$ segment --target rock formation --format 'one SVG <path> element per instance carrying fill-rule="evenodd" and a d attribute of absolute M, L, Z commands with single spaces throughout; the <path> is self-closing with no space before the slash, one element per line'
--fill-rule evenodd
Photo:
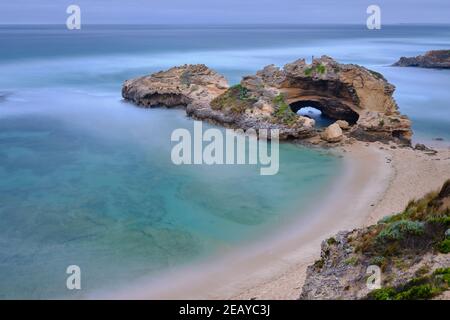
<path fill-rule="evenodd" d="M 187 106 L 193 104 L 197 107 L 207 107 L 212 99 L 225 92 L 229 86 L 225 78 L 204 65 L 185 65 L 178 67 L 174 67 L 168 70 L 155 73 L 151 75 L 125 81 L 122 90 L 122 94 L 125 99 L 130 100 L 141 106 L 147 107 L 164 106 L 168 107 Z"/>
<path fill-rule="evenodd" d="M 348 122 L 344 120 L 338 120 L 337 122 L 336 120 L 336 125 L 337 123 L 342 130 L 346 130 L 350 129 L 350 126 Z"/>
<path fill-rule="evenodd" d="M 343 133 L 341 128 L 337 122 L 329 126 L 322 132 L 321 137 L 324 140 L 328 142 L 338 142 L 342 140 L 343 138 Z"/>
<path fill-rule="evenodd" d="M 126 81 L 122 93 L 124 98 L 146 107 L 162 105 L 170 107 L 177 106 L 185 106 L 188 114 L 194 118 L 207 120 L 229 127 L 247 129 L 280 129 L 280 139 L 303 139 L 319 135 L 313 119 L 296 114 L 300 109 L 308 106 L 318 109 L 325 115 L 336 120 L 344 120 L 352 126 L 345 134 L 363 140 L 393 140 L 409 143 L 412 134 L 409 119 L 399 113 L 397 105 L 392 96 L 395 87 L 386 81 L 382 75 L 360 66 L 349 64 L 340 64 L 329 57 L 323 56 L 309 64 L 302 59 L 286 65 L 281 69 L 270 64 L 254 75 L 244 77 L 240 84 L 228 88 L 225 78 L 203 65 L 187 65 L 174 68 L 148 76 Z"/>
<path fill-rule="evenodd" d="M 450 50 L 434 50 L 432 51 L 427 51 L 424 55 L 420 55 L 415 57 L 401 57 L 400 60 L 393 64 L 393 66 L 408 67 L 436 68 L 450 68 Z"/>
<path fill-rule="evenodd" d="M 340 232 L 335 236 L 323 242 L 321 248 L 321 258 L 312 265 L 308 267 L 307 274 L 300 298 L 305 299 L 425 299 L 431 298 L 444 292 L 450 288 L 450 232 L 448 231 L 450 214 L 450 179 L 444 185 L 439 192 L 433 192 L 418 200 L 410 202 L 405 210 L 399 214 L 382 219 L 378 224 L 348 232 Z M 367 284 L 369 266 L 379 266 L 381 273 L 381 288 L 373 291 Z"/>

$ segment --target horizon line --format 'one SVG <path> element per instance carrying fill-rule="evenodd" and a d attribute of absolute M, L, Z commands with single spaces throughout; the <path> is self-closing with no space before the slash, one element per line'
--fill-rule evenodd
<path fill-rule="evenodd" d="M 365 23 L 277 23 L 279 22 L 271 23 L 264 23 L 259 23 L 169 23 L 100 23 L 83 23 L 84 26 L 154 26 L 320 26 L 327 25 L 334 26 L 338 25 L 347 26 L 365 26 Z M 397 22 L 395 23 L 383 23 L 382 26 L 414 25 L 439 25 L 450 26 L 450 22 Z M 57 23 L 0 23 L 0 26 L 56 26 L 65 25 L 65 22 Z"/>

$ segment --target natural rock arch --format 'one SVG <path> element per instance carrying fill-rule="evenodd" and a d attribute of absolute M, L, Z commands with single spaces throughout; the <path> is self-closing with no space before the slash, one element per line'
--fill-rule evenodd
<path fill-rule="evenodd" d="M 151 75 L 125 81 L 122 92 L 124 98 L 144 107 L 164 105 L 170 107 L 180 105 L 186 106 L 187 114 L 197 119 L 206 120 L 229 127 L 248 129 L 278 129 L 280 139 L 306 139 L 317 135 L 314 121 L 307 117 L 297 115 L 295 112 L 305 106 L 315 107 L 331 119 L 345 120 L 352 125 L 345 135 L 367 141 L 387 141 L 392 140 L 409 144 L 412 136 L 410 120 L 399 112 L 398 107 L 393 97 L 394 87 L 380 73 L 352 64 L 340 64 L 328 56 L 323 56 L 307 64 L 303 59 L 287 64 L 282 68 L 271 65 L 265 67 L 254 75 L 243 77 L 241 83 L 230 88 L 225 78 L 204 65 L 186 65 L 159 72 Z"/>
<path fill-rule="evenodd" d="M 289 104 L 292 111 L 296 113 L 300 110 L 306 107 L 311 107 L 321 111 L 323 115 L 329 118 L 337 120 L 346 120 L 350 125 L 356 124 L 360 115 L 354 111 L 350 108 L 344 105 L 337 108 L 336 106 L 330 106 L 330 103 L 324 103 L 320 101 L 316 100 L 297 100 Z"/>

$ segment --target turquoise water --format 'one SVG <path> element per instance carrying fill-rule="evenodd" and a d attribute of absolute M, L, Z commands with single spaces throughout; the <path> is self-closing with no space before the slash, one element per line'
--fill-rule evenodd
<path fill-rule="evenodd" d="M 373 33 L 356 26 L 336 27 L 261 26 L 247 27 L 171 27 L 121 26 L 85 27 L 79 32 L 68 31 L 61 27 L 20 27 L 0 26 L 0 233 L 0 298 L 77 298 L 104 287 L 120 286 L 144 276 L 155 275 L 214 253 L 230 250 L 270 232 L 304 212 L 303 208 L 319 200 L 319 195 L 341 169 L 341 160 L 324 153 L 282 143 L 280 153 L 280 173 L 274 176 L 260 176 L 258 166 L 174 166 L 170 160 L 170 135 L 175 128 L 193 129 L 193 123 L 182 110 L 140 109 L 122 101 L 120 95 L 121 84 L 125 79 L 185 63 L 204 63 L 225 74 L 232 83 L 270 63 L 281 65 L 297 58 L 327 53 L 345 62 L 360 63 L 383 72 L 397 87 L 396 98 L 402 110 L 413 118 L 418 139 L 432 139 L 435 135 L 450 140 L 448 101 L 449 71 L 405 69 L 386 67 L 400 56 L 417 54 L 431 48 L 449 47 L 450 27 L 392 27 Z M 80 265 L 82 272 L 82 290 L 75 292 L 65 289 L 66 267 L 72 264 Z"/>

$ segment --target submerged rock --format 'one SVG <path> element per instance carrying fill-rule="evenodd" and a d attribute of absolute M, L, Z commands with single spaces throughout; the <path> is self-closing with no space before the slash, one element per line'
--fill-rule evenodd
<path fill-rule="evenodd" d="M 397 105 L 392 96 L 395 87 L 386 81 L 381 74 L 353 64 L 340 64 L 328 56 L 323 56 L 308 65 L 303 59 L 287 64 L 281 69 L 272 65 L 267 66 L 253 75 L 244 77 L 238 85 L 229 88 L 224 77 L 203 65 L 186 65 L 148 76 L 126 81 L 122 91 L 123 97 L 139 105 L 149 107 L 161 105 L 168 106 L 185 106 L 188 114 L 194 118 L 208 120 L 226 126 L 245 129 L 280 129 L 280 139 L 304 139 L 318 135 L 314 120 L 297 114 L 299 110 L 305 107 L 313 107 L 319 109 L 324 115 L 337 120 L 345 120 L 352 127 L 348 134 L 362 140 L 393 140 L 410 143 L 411 135 L 410 121 L 399 113 Z"/>
<path fill-rule="evenodd" d="M 415 57 L 401 57 L 400 60 L 393 64 L 393 66 L 408 67 L 436 68 L 450 68 L 450 50 L 434 50 L 432 51 L 427 51 L 424 55 L 420 55 Z"/>

